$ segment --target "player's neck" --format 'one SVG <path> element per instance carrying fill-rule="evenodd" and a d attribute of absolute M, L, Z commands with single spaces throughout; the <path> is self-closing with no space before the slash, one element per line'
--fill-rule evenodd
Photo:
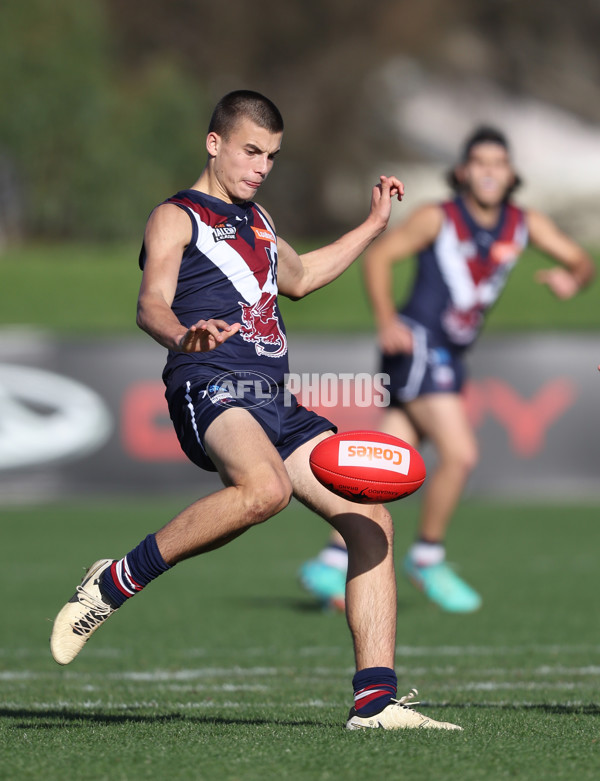
<path fill-rule="evenodd" d="M 467 210 L 476 223 L 485 228 L 492 228 L 497 225 L 502 208 L 502 203 L 493 205 L 483 204 L 478 201 L 469 193 L 465 193 L 462 197 Z"/>
<path fill-rule="evenodd" d="M 198 180 L 192 185 L 191 189 L 196 190 L 210 196 L 221 200 L 227 203 L 233 203 L 233 200 L 220 184 L 217 178 L 212 175 L 209 167 L 207 166 L 203 171 Z"/>

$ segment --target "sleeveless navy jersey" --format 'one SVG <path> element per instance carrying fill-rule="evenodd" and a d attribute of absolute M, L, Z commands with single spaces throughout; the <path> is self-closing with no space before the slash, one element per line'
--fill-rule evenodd
<path fill-rule="evenodd" d="M 444 214 L 442 227 L 434 242 L 418 255 L 416 276 L 410 296 L 401 310 L 401 314 L 425 327 L 437 344 L 460 349 L 472 345 L 482 328 L 487 310 L 497 301 L 511 271 L 527 243 L 528 235 L 524 212 L 510 203 L 503 204 L 497 225 L 491 230 L 479 226 L 470 215 L 461 199 L 441 203 Z"/>
<path fill-rule="evenodd" d="M 277 384 L 282 384 L 288 371 L 287 338 L 277 302 L 277 252 L 275 232 L 265 216 L 253 202 L 231 204 L 195 190 L 182 190 L 164 202 L 175 204 L 187 212 L 192 222 L 192 239 L 183 254 L 172 309 L 182 324 L 189 327 L 202 319 L 221 319 L 230 324 L 241 322 L 240 331 L 214 350 L 206 353 L 185 353 L 169 351 L 163 377 L 166 385 L 182 385 L 185 381 L 221 372 L 259 370 Z M 145 249 L 141 248 L 140 267 L 145 263 Z"/>

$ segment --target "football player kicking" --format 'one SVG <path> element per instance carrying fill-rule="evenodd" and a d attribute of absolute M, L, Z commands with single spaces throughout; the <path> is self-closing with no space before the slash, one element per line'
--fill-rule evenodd
<path fill-rule="evenodd" d="M 394 197 L 401 201 L 404 186 L 395 176 L 382 176 L 372 191 L 370 211 L 364 222 L 332 244 L 300 256 L 276 234 L 271 217 L 252 200 L 274 165 L 282 141 L 283 121 L 272 101 L 250 90 L 227 94 L 215 107 L 206 139 L 207 163 L 197 182 L 159 205 L 148 219 L 140 261 L 143 272 L 138 302 L 138 325 L 169 351 L 163 375 L 170 412 L 183 451 L 198 467 L 219 472 L 224 488 L 193 503 L 120 559 L 102 558 L 90 567 L 74 595 L 55 618 L 50 649 L 58 664 L 70 664 L 90 637 L 115 611 L 157 577 L 185 559 L 218 548 L 282 510 L 294 496 L 328 521 L 344 540 L 348 550 L 347 616 L 355 651 L 354 703 L 346 724 L 348 729 L 372 728 L 397 729 L 419 727 L 456 730 L 461 727 L 429 718 L 409 707 L 414 692 L 397 700 L 394 661 L 396 629 L 396 602 L 392 520 L 384 506 L 359 506 L 335 495 L 319 484 L 309 468 L 309 454 L 318 441 L 332 434 L 332 423 L 300 406 L 281 390 L 288 368 L 287 341 L 277 302 L 278 292 L 295 300 L 325 285 L 341 274 L 387 226 Z M 265 405 L 265 387 L 259 388 L 261 402 L 252 390 L 257 374 L 268 377 L 273 400 Z"/>
<path fill-rule="evenodd" d="M 426 482 L 417 538 L 402 562 L 403 572 L 409 580 L 444 611 L 467 614 L 480 608 L 481 596 L 446 563 L 445 541 L 447 529 L 467 480 L 478 459 L 477 443 L 460 394 L 465 382 L 464 357 L 480 333 L 488 309 L 496 302 L 514 265 L 529 242 L 561 265 L 539 271 L 535 278 L 560 299 L 569 299 L 589 284 L 595 275 L 591 257 L 541 212 L 517 207 L 510 197 L 520 182 L 512 164 L 506 137 L 497 129 L 481 126 L 466 140 L 459 163 L 449 175 L 454 197 L 449 201 L 422 206 L 373 244 L 365 254 L 366 285 L 375 316 L 381 359 L 380 371 L 390 376 L 391 403 L 380 429 L 416 445 L 429 439 L 438 455 L 437 466 Z M 343 538 L 334 533 L 320 554 L 302 565 L 299 578 L 307 590 L 332 607 L 343 609 L 348 556 Z M 408 299 L 397 312 L 393 296 L 392 264 L 417 254 L 417 273 Z"/>

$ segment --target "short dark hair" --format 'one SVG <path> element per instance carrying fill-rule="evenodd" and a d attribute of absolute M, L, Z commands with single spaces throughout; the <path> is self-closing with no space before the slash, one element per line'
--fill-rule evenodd
<path fill-rule="evenodd" d="M 492 143 L 501 146 L 510 154 L 510 147 L 507 139 L 504 133 L 500 130 L 492 126 L 485 125 L 481 125 L 474 130 L 463 143 L 462 149 L 459 161 L 459 165 L 465 164 L 469 159 L 472 149 L 476 146 L 483 143 Z M 448 183 L 455 192 L 459 192 L 461 188 L 461 184 L 456 175 L 456 168 L 448 172 L 447 179 Z M 506 195 L 507 199 L 522 183 L 522 178 L 515 173 L 515 179 L 513 184 L 509 189 Z"/>
<path fill-rule="evenodd" d="M 249 90 L 237 90 L 228 93 L 219 100 L 213 112 L 209 125 L 208 132 L 213 132 L 226 138 L 230 135 L 239 120 L 245 118 L 249 119 L 260 127 L 265 129 L 272 133 L 279 133 L 283 131 L 284 125 L 282 117 L 278 109 L 273 102 L 260 93 Z"/>
<path fill-rule="evenodd" d="M 474 130 L 468 138 L 464 142 L 462 151 L 461 160 L 463 163 L 467 161 L 473 148 L 482 143 L 493 143 L 503 147 L 508 152 L 510 152 L 509 145 L 506 137 L 503 132 L 496 128 L 491 126 L 480 126 Z"/>

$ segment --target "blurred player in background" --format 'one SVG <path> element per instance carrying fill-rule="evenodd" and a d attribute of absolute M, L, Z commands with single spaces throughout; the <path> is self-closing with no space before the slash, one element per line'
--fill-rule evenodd
<path fill-rule="evenodd" d="M 520 182 L 512 164 L 506 137 L 495 128 L 480 127 L 466 141 L 458 164 L 448 177 L 455 196 L 449 201 L 422 206 L 376 241 L 365 254 L 366 287 L 374 312 L 381 355 L 380 371 L 390 376 L 391 402 L 380 430 L 401 438 L 416 446 L 428 439 L 436 450 L 437 465 L 426 481 L 417 538 L 403 560 L 402 569 L 407 578 L 445 611 L 460 613 L 473 612 L 481 606 L 481 596 L 446 563 L 445 534 L 469 476 L 478 461 L 477 443 L 461 395 L 465 380 L 464 356 L 478 337 L 488 310 L 496 302 L 514 265 L 529 242 L 561 265 L 537 272 L 536 281 L 547 286 L 558 299 L 570 299 L 594 278 L 594 265 L 589 255 L 541 212 L 516 207 L 511 197 Z M 342 538 L 335 534 L 317 558 L 307 561 L 300 570 L 300 579 L 305 588 L 331 607 L 343 608 L 347 555 Z M 397 311 L 393 295 L 392 264 L 417 254 L 417 271 L 412 289 L 404 305 Z"/>
<path fill-rule="evenodd" d="M 384 506 L 360 506 L 334 495 L 317 481 L 308 465 L 311 449 L 335 428 L 329 421 L 302 407 L 282 391 L 288 369 L 287 340 L 277 302 L 278 292 L 296 300 L 338 277 L 388 225 L 393 198 L 402 199 L 403 185 L 397 178 L 382 176 L 372 191 L 370 210 L 364 222 L 332 244 L 301 256 L 276 234 L 271 217 L 252 200 L 271 169 L 282 142 L 283 122 L 278 109 L 265 97 L 249 90 L 227 94 L 215 107 L 206 141 L 207 163 L 198 181 L 158 206 L 148 219 L 140 262 L 143 274 L 138 302 L 138 325 L 169 351 L 163 376 L 170 413 L 183 451 L 198 467 L 219 472 L 224 488 L 198 500 L 119 559 L 100 559 L 88 570 L 76 592 L 55 619 L 51 640 L 52 655 L 59 664 L 69 664 L 100 625 L 140 590 L 181 561 L 222 546 L 285 508 L 293 495 L 329 522 L 346 542 L 349 554 L 347 616 L 355 651 L 354 704 L 346 723 L 347 729 L 461 728 L 425 717 L 408 706 L 413 693 L 397 700 L 394 664 L 396 633 L 396 592 L 392 520 Z M 257 375 L 269 381 L 270 402 L 264 403 L 266 388 L 254 386 Z"/>

